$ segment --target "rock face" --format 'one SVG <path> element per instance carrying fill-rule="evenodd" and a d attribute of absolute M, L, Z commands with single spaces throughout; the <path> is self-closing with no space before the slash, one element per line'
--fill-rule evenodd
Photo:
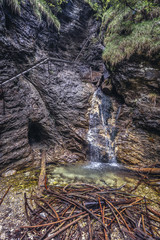
<path fill-rule="evenodd" d="M 0 92 L 0 168 L 3 168 L 9 164 L 18 164 L 27 163 L 40 158 L 40 150 L 46 148 L 48 161 L 57 162 L 55 161 L 70 162 L 84 160 L 86 157 L 87 144 L 86 139 L 86 134 L 88 127 L 88 112 L 90 98 L 96 88 L 92 85 L 91 71 L 96 72 L 99 77 L 102 75 L 103 65 L 101 58 L 101 45 L 92 41 L 96 36 L 98 25 L 97 21 L 92 16 L 92 10 L 82 1 L 74 0 L 65 5 L 62 13 L 59 17 L 61 24 L 61 31 L 58 33 L 53 25 L 48 27 L 44 19 L 40 24 L 34 15 L 28 1 L 22 6 L 22 12 L 21 16 L 12 13 L 11 9 L 5 6 L 0 11 L 0 19 L 1 23 L 0 32 L 2 36 L 0 40 L 0 50 L 1 54 L 0 65 L 0 80 L 2 84 Z M 14 76 L 18 73 L 28 68 L 46 57 L 64 59 L 70 62 L 53 61 L 49 61 L 42 64 L 27 73 L 20 76 L 12 81 L 3 83 L 8 79 Z M 76 63 L 72 65 L 73 60 L 76 59 Z"/>
<path fill-rule="evenodd" d="M 96 40 L 100 24 L 94 19 L 92 9 L 81 0 L 68 1 L 59 15 L 62 30 L 58 33 L 54 26 L 47 26 L 45 19 L 39 22 L 35 16 L 30 5 L 27 0 L 21 7 L 21 16 L 13 13 L 9 7 L 5 6 L 0 9 L 0 50 L 1 54 L 0 61 L 0 168 L 12 165 L 26 164 L 41 159 L 41 149 L 47 149 L 47 160 L 51 162 L 68 162 L 85 161 L 88 147 L 87 134 L 89 126 L 89 112 L 91 105 L 91 99 L 96 88 L 100 85 L 109 100 L 111 115 L 114 115 L 114 123 L 117 129 L 114 145 L 118 161 L 126 164 L 149 165 L 159 162 L 160 146 L 160 69 L 157 62 L 141 59 L 137 56 L 116 66 L 109 78 L 101 58 L 103 46 Z M 52 58 L 52 60 L 47 60 L 33 69 L 9 82 L 5 81 L 46 58 Z M 111 119 L 107 126 L 113 125 Z"/>
<path fill-rule="evenodd" d="M 118 132 L 116 140 L 117 152 L 117 157 L 121 162 L 129 164 L 146 165 L 151 165 L 159 162 L 160 148 L 160 78 L 160 69 L 157 62 L 153 62 L 142 59 L 137 56 L 127 62 L 124 62 L 118 66 L 116 68 L 112 77 L 112 82 L 119 96 L 121 96 L 123 103 L 120 107 L 117 122 Z"/>

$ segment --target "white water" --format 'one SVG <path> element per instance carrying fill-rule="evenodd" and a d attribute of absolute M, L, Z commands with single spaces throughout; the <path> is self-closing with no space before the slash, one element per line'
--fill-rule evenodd
<path fill-rule="evenodd" d="M 91 164 L 90 167 L 101 167 L 102 163 L 106 163 L 113 166 L 117 166 L 117 163 L 115 153 L 115 145 L 114 141 L 115 133 L 115 120 L 113 116 L 113 114 L 111 114 L 111 103 L 110 98 L 103 93 L 99 87 L 95 92 L 92 98 L 90 116 L 89 129 L 87 138 L 89 143 L 89 152 L 90 160 Z"/>

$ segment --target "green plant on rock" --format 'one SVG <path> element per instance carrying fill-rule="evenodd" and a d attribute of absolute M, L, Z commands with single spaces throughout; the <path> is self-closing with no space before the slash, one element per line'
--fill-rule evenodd
<path fill-rule="evenodd" d="M 128 59 L 135 54 L 150 57 L 155 56 L 160 57 L 160 5 L 158 0 L 106 0 L 86 0 L 90 5 L 96 12 L 97 16 L 101 18 L 102 22 L 100 36 L 104 41 L 105 49 L 103 53 L 103 58 L 107 65 L 112 69 L 117 64 L 124 60 Z"/>
<path fill-rule="evenodd" d="M 148 93 L 148 98 L 150 99 L 153 104 L 154 108 L 156 106 L 156 102 L 158 97 L 158 94 L 154 93 L 150 93 L 149 95 Z"/>
<path fill-rule="evenodd" d="M 35 14 L 38 18 L 40 20 L 42 19 L 42 15 L 45 15 L 47 20 L 47 22 L 50 26 L 50 24 L 54 24 L 55 26 L 59 31 L 60 27 L 60 23 L 56 15 L 56 13 L 60 11 L 61 9 L 61 5 L 67 0 L 26 0 L 30 2 L 33 8 L 33 10 Z M 0 5 L 1 5 L 5 3 L 9 6 L 10 6 L 12 10 L 16 13 L 21 14 L 21 4 L 25 4 L 25 1 L 21 0 L 0 0 Z"/>

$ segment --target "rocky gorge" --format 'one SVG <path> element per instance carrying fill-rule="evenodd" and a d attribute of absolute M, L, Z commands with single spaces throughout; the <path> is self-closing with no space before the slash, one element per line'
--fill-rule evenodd
<path fill-rule="evenodd" d="M 113 69 L 108 69 L 102 59 L 103 41 L 99 39 L 100 23 L 95 17 L 92 9 L 84 1 L 73 0 L 63 5 L 62 12 L 58 14 L 62 29 L 58 32 L 52 24 L 48 26 L 44 17 L 40 23 L 33 13 L 31 4 L 27 1 L 21 6 L 23 14 L 19 15 L 11 11 L 10 7 L 6 5 L 0 8 L 0 50 L 1 54 L 0 61 L 0 81 L 1 85 L 0 92 L 0 168 L 13 168 L 34 163 L 38 165 L 41 157 L 41 150 L 46 149 L 48 162 L 57 163 L 69 163 L 84 162 L 88 160 L 89 144 L 87 138 L 87 134 L 89 127 L 89 118 L 92 97 L 98 86 L 107 95 L 111 102 L 108 126 L 112 125 L 113 115 L 116 130 L 113 139 L 115 147 L 115 154 L 118 162 L 128 165 L 151 166 L 159 163 L 160 145 L 160 92 L 160 70 L 158 52 L 150 59 L 136 54 L 129 59 L 117 64 Z M 28 69 L 29 70 L 10 81 L 11 78 Z M 30 70 L 36 64 L 38 66 Z"/>
<path fill-rule="evenodd" d="M 159 25 L 157 18 L 160 14 L 157 9 L 150 13 L 146 13 L 144 8 L 141 12 L 134 12 L 125 8 L 122 15 L 114 15 L 114 8 L 107 20 L 98 16 L 98 10 L 90 2 L 107 3 L 111 1 L 73 0 L 46 0 L 47 3 L 61 2 L 61 11 L 57 12 L 56 16 L 60 23 L 60 28 L 50 23 L 44 13 L 39 20 L 33 9 L 33 2 L 44 3 L 44 0 L 28 0 L 22 1 L 14 0 L 2 0 L 0 4 L 0 190 L 0 240 L 35 239 L 96 239 L 115 240 L 128 239 L 160 239 L 160 208 L 159 201 L 160 183 L 159 179 L 160 167 L 159 157 L 160 151 L 160 49 L 157 43 L 159 39 L 158 29 Z M 149 36 L 156 46 L 144 49 L 141 42 L 148 27 L 151 34 Z M 142 39 L 135 38 L 131 35 L 141 22 L 143 27 L 138 34 Z M 17 12 L 13 7 L 13 3 L 19 3 Z M 146 17 L 147 27 L 143 22 L 142 14 Z M 148 23 L 152 18 L 153 26 Z M 59 225 L 54 223 L 60 219 Z"/>

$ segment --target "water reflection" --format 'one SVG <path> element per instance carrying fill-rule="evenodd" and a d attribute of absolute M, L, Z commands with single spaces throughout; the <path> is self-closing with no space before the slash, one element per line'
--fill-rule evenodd
<path fill-rule="evenodd" d="M 123 166 L 120 166 L 116 164 L 103 163 L 97 162 L 92 162 L 85 165 L 68 166 L 54 167 L 48 167 L 48 172 L 51 185 L 55 181 L 61 185 L 61 184 L 65 184 L 78 181 L 87 183 L 98 184 L 105 184 L 110 186 L 119 187 L 122 185 L 126 184 L 127 180 L 127 178 L 130 179 L 134 179 L 134 175 L 127 171 L 126 170 Z"/>

